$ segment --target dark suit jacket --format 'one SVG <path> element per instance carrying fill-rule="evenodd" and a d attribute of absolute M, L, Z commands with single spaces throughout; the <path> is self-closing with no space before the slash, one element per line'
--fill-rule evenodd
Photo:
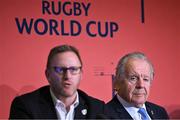
<path fill-rule="evenodd" d="M 119 101 L 117 98 L 117 96 L 115 96 L 111 101 L 106 104 L 105 109 L 105 113 L 107 118 L 114 119 L 133 119 L 123 106 Z M 162 107 L 149 102 L 146 102 L 145 105 L 148 113 L 152 120 L 153 119 L 169 119 L 168 115 L 165 109 Z"/>
<path fill-rule="evenodd" d="M 11 107 L 9 119 L 19 118 L 38 119 L 57 119 L 57 117 L 55 107 L 52 100 L 49 89 L 49 86 L 44 86 L 46 87 L 43 87 L 30 93 L 20 96 L 16 97 L 13 101 Z M 101 114 L 104 112 L 104 102 L 89 96 L 87 94 L 80 90 L 78 90 L 79 98 L 79 104 L 75 109 L 75 119 L 91 119 L 96 118 L 96 115 Z M 85 115 L 82 114 L 82 110 L 85 109 L 87 110 L 87 114 Z"/>

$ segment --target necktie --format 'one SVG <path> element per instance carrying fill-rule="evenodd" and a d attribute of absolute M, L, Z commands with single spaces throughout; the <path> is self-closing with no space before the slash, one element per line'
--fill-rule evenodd
<path fill-rule="evenodd" d="M 140 108 L 138 111 L 138 113 L 142 114 L 141 115 L 141 119 L 144 120 L 149 120 L 146 110 L 144 108 Z"/>

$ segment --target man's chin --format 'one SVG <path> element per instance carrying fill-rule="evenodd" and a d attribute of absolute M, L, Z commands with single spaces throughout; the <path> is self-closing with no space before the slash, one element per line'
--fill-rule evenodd
<path fill-rule="evenodd" d="M 135 107 L 139 108 L 143 107 L 143 104 L 135 104 Z"/>
<path fill-rule="evenodd" d="M 145 100 L 134 100 L 133 103 L 136 107 L 142 107 L 145 102 Z"/>
<path fill-rule="evenodd" d="M 67 91 L 66 90 L 62 93 L 64 97 L 70 97 L 74 95 L 76 93 L 71 90 Z"/>

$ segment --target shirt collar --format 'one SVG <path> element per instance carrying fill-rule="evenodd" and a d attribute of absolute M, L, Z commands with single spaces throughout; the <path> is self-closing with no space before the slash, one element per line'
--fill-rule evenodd
<path fill-rule="evenodd" d="M 50 92 L 54 105 L 57 106 L 55 105 L 59 104 L 63 106 L 65 106 L 63 102 L 61 100 L 57 99 L 57 98 L 54 94 L 50 88 Z M 75 100 L 71 106 L 72 106 L 73 104 L 74 108 L 78 106 L 79 104 L 79 95 L 77 91 L 76 94 L 76 99 Z"/>
<path fill-rule="evenodd" d="M 130 115 L 134 120 L 139 120 L 140 119 L 140 115 L 138 113 L 139 108 L 135 107 L 134 105 L 129 103 L 126 101 L 121 97 L 117 94 L 117 98 L 119 101 Z M 143 104 L 142 108 L 146 109 L 145 104 Z"/>
<path fill-rule="evenodd" d="M 121 97 L 117 94 L 117 98 L 122 105 L 126 108 L 130 109 L 134 109 L 138 111 L 140 109 L 134 106 L 134 105 L 129 103 L 126 101 Z M 145 104 L 143 104 L 142 108 L 146 109 Z"/>

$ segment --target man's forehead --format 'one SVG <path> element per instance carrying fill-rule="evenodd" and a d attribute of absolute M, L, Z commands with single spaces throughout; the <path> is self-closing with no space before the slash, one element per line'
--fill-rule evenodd
<path fill-rule="evenodd" d="M 129 59 L 126 64 L 125 67 L 126 71 L 130 71 L 136 73 L 137 71 L 136 70 L 146 71 L 150 71 L 150 67 L 149 63 L 145 60 L 139 59 Z"/>

